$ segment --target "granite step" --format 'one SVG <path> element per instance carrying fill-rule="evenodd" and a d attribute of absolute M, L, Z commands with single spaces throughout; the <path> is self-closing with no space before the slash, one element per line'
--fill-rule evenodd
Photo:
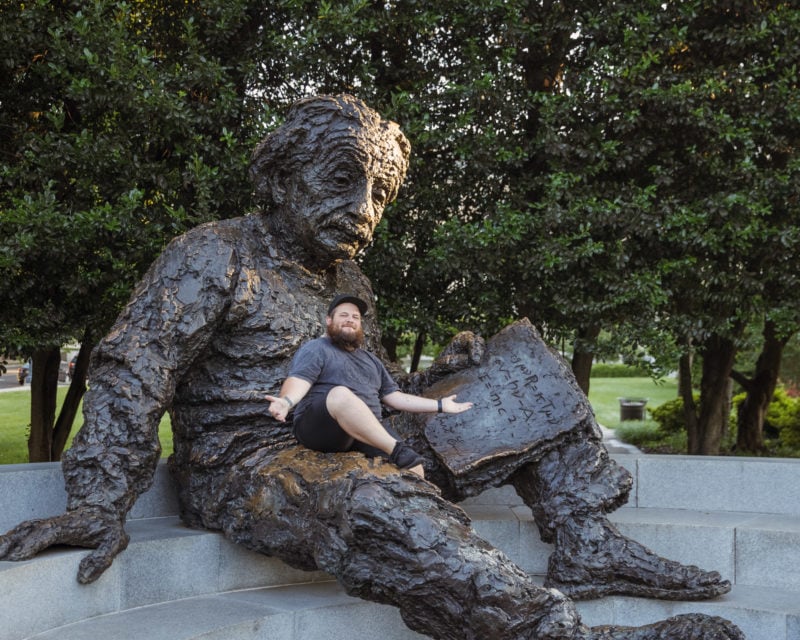
<path fill-rule="evenodd" d="M 334 582 L 320 582 L 206 595 L 137 608 L 83 620 L 27 637 L 31 640 L 98 640 L 105 637 L 120 640 L 137 640 L 143 637 L 153 640 L 369 640 L 378 632 L 383 640 L 420 640 L 425 637 L 406 628 L 397 610 L 390 606 L 377 604 L 350 597 Z M 736 586 L 730 594 L 712 602 L 692 603 L 672 603 L 633 598 L 613 597 L 578 603 L 578 608 L 585 623 L 591 626 L 617 624 L 625 626 L 646 624 L 682 613 L 700 612 L 727 618 L 736 622 L 749 640 L 797 640 L 800 636 L 800 592 Z"/>
<path fill-rule="evenodd" d="M 31 637 L 86 638 L 144 636 L 144 619 L 154 638 L 270 638 L 274 640 L 336 640 L 338 632 L 357 639 L 372 637 L 377 629 L 387 640 L 421 637 L 407 630 L 393 608 L 348 598 L 326 574 L 301 572 L 227 542 L 220 534 L 187 529 L 178 522 L 174 489 L 163 463 L 157 472 L 153 488 L 138 500 L 127 525 L 132 544 L 95 584 L 83 586 L 74 581 L 78 563 L 85 551 L 66 548 L 53 549 L 28 562 L 0 564 L 0 640 L 18 640 Z M 683 612 L 700 611 L 729 618 L 741 626 L 750 640 L 800 640 L 800 461 L 621 454 L 613 456 L 634 474 L 635 486 L 629 504 L 609 516 L 623 532 L 667 557 L 717 570 L 735 583 L 732 593 L 711 602 L 678 603 L 629 598 L 608 598 L 579 604 L 587 624 L 644 624 Z M 541 580 L 550 548 L 540 541 L 530 512 L 509 487 L 495 488 L 462 503 L 479 534 L 507 553 L 521 567 Z M 0 466 L 0 532 L 25 519 L 62 513 L 66 497 L 58 464 Z"/>
<path fill-rule="evenodd" d="M 0 619 L 8 621 L 0 630 L 0 640 L 17 640 L 48 630 L 110 614 L 121 615 L 128 611 L 180 601 L 221 596 L 250 590 L 265 591 L 276 597 L 284 587 L 310 589 L 312 585 L 331 582 L 329 576 L 321 572 L 303 572 L 228 542 L 218 533 L 188 529 L 175 516 L 131 520 L 127 526 L 132 542 L 100 580 L 91 585 L 79 585 L 75 580 L 78 563 L 86 551 L 68 548 L 53 549 L 27 562 L 0 562 Z M 799 612 L 780 603 L 800 603 L 798 552 L 800 548 L 800 518 L 765 514 L 624 508 L 612 514 L 620 529 L 663 555 L 719 571 L 735 583 L 734 593 L 711 603 L 668 603 L 630 598 L 605 598 L 596 610 L 593 602 L 580 604 L 590 624 L 644 624 L 679 612 L 702 611 L 773 630 L 789 623 Z M 503 551 L 522 568 L 542 580 L 550 547 L 540 541 L 530 511 L 522 505 L 466 504 L 465 508 L 477 532 Z M 60 594 L 41 609 L 42 593 Z M 35 617 L 20 615 L 20 611 L 40 611 Z M 774 594 L 767 599 L 755 598 L 760 593 Z M 77 623 L 75 633 L 85 633 Z"/>
<path fill-rule="evenodd" d="M 237 591 L 191 598 L 138 608 L 84 620 L 31 636 L 31 640 L 94 640 L 109 638 L 116 640 L 244 640 L 357 640 L 374 638 L 378 632 L 382 640 L 421 640 L 426 637 L 413 632 L 404 625 L 397 609 L 347 596 L 335 582 L 326 582 Z"/>

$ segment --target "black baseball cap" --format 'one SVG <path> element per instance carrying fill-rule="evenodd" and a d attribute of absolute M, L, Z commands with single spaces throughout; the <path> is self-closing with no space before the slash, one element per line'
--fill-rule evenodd
<path fill-rule="evenodd" d="M 359 297 L 349 294 L 338 294 L 329 305 L 328 312 L 329 317 L 333 313 L 334 309 L 341 304 L 346 303 L 352 303 L 358 308 L 362 316 L 367 315 L 368 306 L 366 302 Z"/>

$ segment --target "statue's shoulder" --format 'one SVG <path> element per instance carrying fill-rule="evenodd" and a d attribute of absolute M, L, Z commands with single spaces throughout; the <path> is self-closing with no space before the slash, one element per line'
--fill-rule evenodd
<path fill-rule="evenodd" d="M 260 232 L 257 228 L 258 220 L 253 216 L 248 215 L 239 217 L 203 223 L 187 231 L 173 239 L 172 243 L 182 245 L 229 245 L 233 247 L 241 247 L 246 245 Z"/>
<path fill-rule="evenodd" d="M 255 242 L 256 230 L 249 215 L 242 217 L 204 223 L 187 231 L 171 240 L 151 266 L 146 281 L 152 285 L 152 281 L 167 277 L 177 279 L 202 275 L 203 279 L 208 280 L 216 278 L 226 282 L 237 273 L 242 263 L 247 263 L 254 249 L 251 245 Z"/>
<path fill-rule="evenodd" d="M 249 215 L 204 223 L 197 226 L 172 239 L 162 252 L 160 262 L 171 262 L 191 268 L 211 262 L 227 270 L 230 264 L 248 264 L 251 260 L 250 256 L 264 252 L 264 232 L 261 221 L 255 216 Z"/>

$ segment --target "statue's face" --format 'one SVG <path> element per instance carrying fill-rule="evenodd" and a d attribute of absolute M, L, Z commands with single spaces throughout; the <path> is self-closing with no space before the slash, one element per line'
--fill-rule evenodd
<path fill-rule="evenodd" d="M 293 230 L 298 241 L 315 261 L 332 262 L 336 260 L 352 258 L 371 241 L 373 233 L 392 194 L 396 192 L 401 173 L 400 164 L 394 161 L 394 153 L 400 155 L 400 150 L 390 149 L 397 144 L 387 141 L 376 141 L 353 135 L 343 139 L 339 137 L 334 145 L 327 145 L 308 162 L 302 165 L 287 181 L 281 205 L 285 226 Z"/>

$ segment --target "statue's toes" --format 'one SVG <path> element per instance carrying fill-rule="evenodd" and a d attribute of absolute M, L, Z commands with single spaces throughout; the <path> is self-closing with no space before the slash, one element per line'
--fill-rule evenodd
<path fill-rule="evenodd" d="M 701 614 L 686 614 L 677 616 L 642 627 L 618 627 L 608 626 L 592 628 L 586 640 L 745 640 L 745 636 L 735 624 L 723 618 Z"/>
<path fill-rule="evenodd" d="M 623 595 L 672 600 L 702 600 L 717 597 L 730 591 L 732 585 L 716 571 L 706 571 L 695 566 L 682 564 L 659 556 L 640 544 L 624 538 L 606 546 L 604 553 L 596 547 L 587 552 L 583 549 L 556 550 L 550 559 L 546 586 L 555 588 L 575 599 L 587 599 L 613 595 Z"/>

